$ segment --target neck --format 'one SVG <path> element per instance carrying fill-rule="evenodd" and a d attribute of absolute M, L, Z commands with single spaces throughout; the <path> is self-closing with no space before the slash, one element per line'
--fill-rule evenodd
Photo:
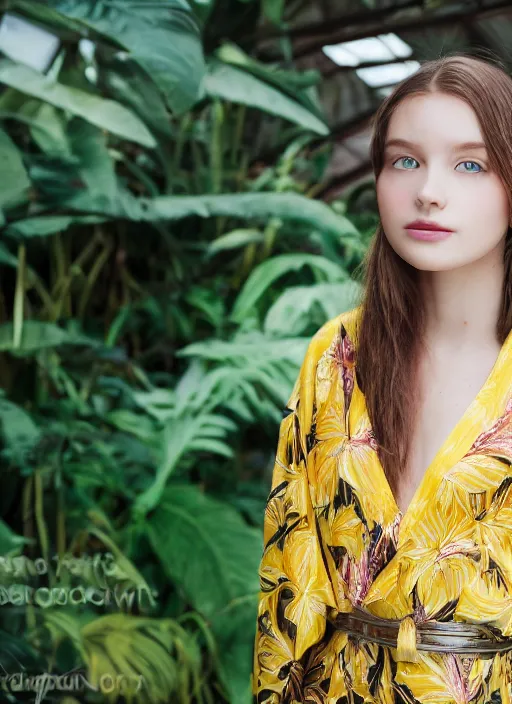
<path fill-rule="evenodd" d="M 499 246 L 479 260 L 468 265 L 445 271 L 420 271 L 420 284 L 426 307 L 426 338 L 430 344 L 448 350 L 467 345 L 474 345 L 477 340 L 479 345 L 495 345 L 497 341 L 496 326 L 502 303 L 502 295 L 504 280 L 504 244 L 502 241 Z"/>

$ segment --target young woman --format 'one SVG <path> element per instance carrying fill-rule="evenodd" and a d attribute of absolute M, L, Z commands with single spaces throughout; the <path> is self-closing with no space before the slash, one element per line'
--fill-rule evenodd
<path fill-rule="evenodd" d="M 253 693 L 260 704 L 307 702 L 331 704 L 374 703 L 510 704 L 512 694 L 512 79 L 497 65 L 461 54 L 426 63 L 397 87 L 376 113 L 371 151 L 381 221 L 365 263 L 364 292 L 360 305 L 326 323 L 312 339 L 282 421 L 271 489 L 265 513 L 264 548 L 260 571 L 261 587 L 254 657 Z"/>

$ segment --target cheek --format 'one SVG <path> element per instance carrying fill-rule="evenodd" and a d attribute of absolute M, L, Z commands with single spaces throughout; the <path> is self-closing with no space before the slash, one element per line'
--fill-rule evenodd
<path fill-rule="evenodd" d="M 378 180 L 376 186 L 376 191 L 379 210 L 382 216 L 391 216 L 400 217 L 404 205 L 410 197 L 410 187 L 408 188 L 405 180 L 396 179 L 385 176 Z"/>
<path fill-rule="evenodd" d="M 498 179 L 488 182 L 485 188 L 481 188 L 475 191 L 468 203 L 475 219 L 485 223 L 489 226 L 501 227 L 508 225 L 510 208 L 507 192 L 504 187 Z"/>
<path fill-rule="evenodd" d="M 510 201 L 508 191 L 500 182 L 496 199 L 497 203 L 496 204 L 497 211 L 500 211 L 502 217 L 508 224 L 510 220 Z"/>

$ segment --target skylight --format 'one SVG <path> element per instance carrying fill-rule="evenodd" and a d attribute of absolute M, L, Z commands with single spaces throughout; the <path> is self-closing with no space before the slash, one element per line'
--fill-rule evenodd
<path fill-rule="evenodd" d="M 4 12 L 0 25 L 0 52 L 13 60 L 24 64 L 42 72 L 46 72 L 53 61 L 60 45 L 60 40 L 57 36 L 34 24 L 16 15 Z"/>
<path fill-rule="evenodd" d="M 374 61 L 392 61 L 401 58 L 406 58 L 412 55 L 412 48 L 399 37 L 396 34 L 390 33 L 332 45 L 325 45 L 323 48 L 324 53 L 333 61 L 339 65 L 344 66 L 358 66 L 361 62 Z"/>
<path fill-rule="evenodd" d="M 393 62 L 410 57 L 413 52 L 410 46 L 395 34 L 391 33 L 342 43 L 334 45 L 327 45 L 323 47 L 324 53 L 335 63 L 341 66 L 348 66 L 355 67 L 357 75 L 370 87 L 376 87 L 388 85 L 398 82 L 417 70 L 420 64 L 416 61 L 405 61 L 401 63 L 394 63 L 386 64 L 386 61 Z M 378 66 L 356 69 L 360 64 L 373 61 L 385 64 Z"/>
<path fill-rule="evenodd" d="M 420 66 L 419 62 L 415 61 L 405 61 L 405 62 L 365 68 L 356 69 L 356 73 L 369 87 L 378 87 L 385 86 L 396 83 L 406 78 L 417 71 Z"/>

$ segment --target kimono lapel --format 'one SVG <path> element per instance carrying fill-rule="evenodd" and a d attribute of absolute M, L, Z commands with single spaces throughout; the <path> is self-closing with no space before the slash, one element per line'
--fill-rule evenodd
<path fill-rule="evenodd" d="M 504 412 L 512 391 L 512 329 L 503 344 L 493 367 L 482 387 L 446 439 L 427 469 L 401 521 L 400 528 L 399 544 L 403 543 L 410 531 L 414 521 L 421 515 L 446 471 L 458 462 L 469 450 L 479 435 L 492 425 Z"/>
<path fill-rule="evenodd" d="M 402 514 L 397 504 L 381 463 L 376 452 L 369 455 L 366 460 L 368 466 L 359 468 L 360 472 L 368 472 L 368 480 L 375 483 L 382 493 L 378 514 L 386 507 L 384 513 L 387 522 L 391 520 L 391 513 L 394 513 L 394 519 L 400 521 L 399 539 L 401 544 L 409 533 L 415 521 L 419 518 L 431 499 L 445 472 L 460 460 L 469 450 L 479 435 L 502 415 L 512 392 L 512 329 L 503 344 L 494 365 L 482 387 L 449 434 L 427 469 L 406 511 Z M 354 387 L 346 421 L 347 430 L 353 439 L 367 431 L 372 432 L 364 397 L 357 383 L 357 375 L 354 373 Z M 342 322 L 352 342 L 356 345 L 355 334 L 356 325 L 362 310 L 359 306 L 348 314 L 344 314 L 335 319 L 337 324 L 336 337 L 342 338 L 338 330 Z"/>
<path fill-rule="evenodd" d="M 484 384 L 446 439 L 427 469 L 406 511 L 402 514 L 398 506 L 377 454 L 364 396 L 359 387 L 351 353 L 352 345 L 356 346 L 356 326 L 362 310 L 360 306 L 334 318 L 324 325 L 313 338 L 289 404 L 290 408 L 294 408 L 300 392 L 298 409 L 301 445 L 306 456 L 311 446 L 308 439 L 319 412 L 333 400 L 333 383 L 339 384 L 341 396 L 349 401 L 345 421 L 348 441 L 360 446 L 356 451 L 358 477 L 353 477 L 356 493 L 372 487 L 371 494 L 360 498 L 367 504 L 376 503 L 375 510 L 369 510 L 386 525 L 400 523 L 399 539 L 401 543 L 409 533 L 414 523 L 421 515 L 446 471 L 459 461 L 469 450 L 479 435 L 496 421 L 503 413 L 512 389 L 512 330 L 508 335 L 501 348 L 495 363 Z M 341 373 L 332 375 L 333 364 Z"/>

